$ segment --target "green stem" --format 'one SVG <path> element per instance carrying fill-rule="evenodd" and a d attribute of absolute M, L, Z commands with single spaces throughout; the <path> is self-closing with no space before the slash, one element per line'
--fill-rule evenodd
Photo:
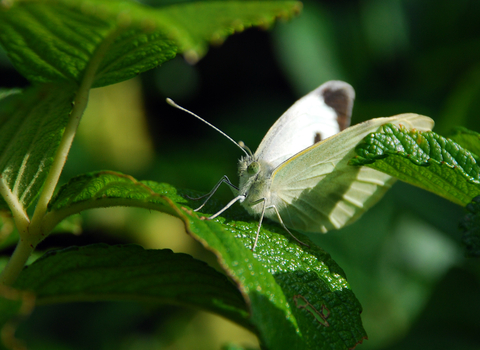
<path fill-rule="evenodd" d="M 24 209 L 17 196 L 12 192 L 2 176 L 0 174 L 0 194 L 8 205 L 11 211 L 16 227 L 19 232 L 27 232 L 30 222 L 29 218 Z"/>
<path fill-rule="evenodd" d="M 23 268 L 28 258 L 34 249 L 34 245 L 29 241 L 28 232 L 30 221 L 16 195 L 14 195 L 2 177 L 0 175 L 0 193 L 9 206 L 11 210 L 14 221 L 20 236 L 24 238 L 19 241 L 14 252 L 6 266 L 0 275 L 0 285 L 9 285 L 13 283 Z"/>
<path fill-rule="evenodd" d="M 32 226 L 41 227 L 40 223 L 47 211 L 47 207 L 52 197 L 64 166 L 71 146 L 78 127 L 79 123 L 88 103 L 89 92 L 96 76 L 98 69 L 108 49 L 118 35 L 120 30 L 116 30 L 106 37 L 93 56 L 86 70 L 73 103 L 74 107 L 71 114 L 63 136 L 52 165 L 41 193 L 32 219 Z"/>
<path fill-rule="evenodd" d="M 51 167 L 40 195 L 30 224 L 22 230 L 19 230 L 20 238 L 19 242 L 7 265 L 0 275 L 0 285 L 9 285 L 13 284 L 23 268 L 28 258 L 35 248 L 37 244 L 47 236 L 50 232 L 42 232 L 42 225 L 48 206 L 59 180 L 80 121 L 88 102 L 89 92 L 92 86 L 101 63 L 107 51 L 123 29 L 122 28 L 114 30 L 105 38 L 92 57 L 81 81 L 73 103 L 73 108 L 59 146 L 57 150 Z"/>
<path fill-rule="evenodd" d="M 34 251 L 35 247 L 30 243 L 26 240 L 21 239 L 17 245 L 15 250 L 3 271 L 0 277 L 0 285 L 9 285 L 13 284 L 19 275 L 27 261 L 32 252 Z"/>

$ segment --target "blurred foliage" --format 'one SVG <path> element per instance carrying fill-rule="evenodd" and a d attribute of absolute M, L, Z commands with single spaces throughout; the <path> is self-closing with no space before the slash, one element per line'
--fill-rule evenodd
<path fill-rule="evenodd" d="M 480 230 L 478 226 L 480 222 L 480 197 L 475 197 L 472 201 L 467 207 L 468 212 L 461 223 L 462 230 L 465 232 L 462 238 L 466 246 L 466 256 L 471 257 L 480 257 Z"/>
<path fill-rule="evenodd" d="M 140 170 L 148 166 L 154 158 L 152 143 L 148 133 L 144 111 L 140 81 L 135 78 L 122 83 L 108 86 L 102 89 L 95 89 L 91 92 L 88 105 L 84 115 L 77 134 L 88 153 L 95 156 L 106 168 L 116 169 L 126 173 Z M 88 140 L 95 140 L 95 142 L 85 142 Z M 99 148 L 103 152 L 97 153 Z"/>
<path fill-rule="evenodd" d="M 180 57 L 140 76 L 142 87 L 131 85 L 114 85 L 116 100 L 138 106 L 131 112 L 139 117 L 128 128 L 140 130 L 147 119 L 149 135 L 113 130 L 123 137 L 98 139 L 95 133 L 79 133 L 65 168 L 64 180 L 77 174 L 117 166 L 111 153 L 91 152 L 89 145 L 102 141 L 104 152 L 116 148 L 119 140 L 129 147 L 154 145 L 155 155 L 130 172 L 134 177 L 171 183 L 178 186 L 207 192 L 223 174 L 236 179 L 236 161 L 242 153 L 220 135 L 182 112 L 173 109 L 164 102 L 167 96 L 211 122 L 235 139 L 241 139 L 254 150 L 275 119 L 299 97 L 329 79 L 344 79 L 354 86 L 357 95 L 353 115 L 353 123 L 376 117 L 412 112 L 428 115 L 436 121 L 435 132 L 446 135 L 456 125 L 480 131 L 480 119 L 477 114 L 480 102 L 480 2 L 473 0 L 443 1 L 385 0 L 344 0 L 339 1 L 305 1 L 302 15 L 287 24 L 278 24 L 271 32 L 252 29 L 229 38 L 222 46 L 212 48 L 205 58 L 192 67 Z M 465 258 L 458 224 L 464 213 L 462 208 L 424 191 L 398 182 L 381 202 L 356 223 L 337 232 L 311 238 L 331 255 L 346 272 L 349 282 L 363 307 L 362 319 L 370 338 L 356 349 L 478 349 L 480 269 L 477 261 Z M 198 326 L 206 326 L 207 322 L 192 323 L 199 315 L 172 307 L 152 308 L 135 304 L 100 303 L 71 306 L 39 307 L 19 329 L 17 336 L 28 341 L 36 338 L 47 349 L 84 349 L 219 348 L 212 340 L 199 338 Z M 170 232 L 155 232 L 157 215 L 131 210 L 110 211 L 109 221 L 100 223 L 94 211 L 83 214 L 85 232 L 80 236 L 56 235 L 43 242 L 39 249 L 103 241 L 114 243 L 134 242 L 155 248 L 170 247 L 169 240 L 184 240 L 174 246 L 198 257 L 204 253 L 183 233 L 181 225 Z M 5 87 L 25 86 L 26 82 L 8 63 L 4 55 L 0 54 L 1 85 Z M 120 124 L 127 111 L 112 104 L 108 113 L 110 125 Z M 108 91 L 99 89 L 90 107 L 107 108 Z M 137 153 L 125 151 L 119 158 L 129 164 L 136 161 Z M 223 188 L 218 195 L 223 201 L 231 198 L 230 190 Z M 236 340 L 240 345 L 253 346 L 249 341 Z M 159 244 L 157 235 L 167 237 Z"/>

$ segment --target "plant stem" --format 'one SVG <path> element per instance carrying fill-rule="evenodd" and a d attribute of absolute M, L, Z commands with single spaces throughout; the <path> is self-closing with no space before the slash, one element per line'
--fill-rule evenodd
<path fill-rule="evenodd" d="M 0 285 L 11 285 L 16 279 L 25 265 L 29 256 L 34 250 L 36 246 L 46 235 L 41 232 L 42 223 L 43 217 L 46 213 L 48 204 L 52 196 L 59 179 L 62 170 L 75 135 L 79 122 L 88 102 L 88 96 L 90 87 L 92 83 L 92 79 L 84 79 L 78 90 L 74 101 L 74 105 L 67 125 L 59 146 L 55 155 L 54 160 L 46 179 L 43 189 L 41 193 L 30 224 L 25 228 L 21 230 L 18 226 L 20 239 L 14 252 L 10 258 L 8 263 L 0 276 Z"/>
<path fill-rule="evenodd" d="M 108 49 L 120 32 L 118 28 L 108 35 L 97 49 L 85 71 L 84 75 L 76 95 L 73 108 L 63 136 L 40 196 L 32 218 L 32 226 L 40 228 L 43 217 L 47 211 L 47 207 L 52 197 L 65 163 L 80 121 L 88 102 L 89 92 L 93 84 L 99 67 Z"/>
<path fill-rule="evenodd" d="M 5 268 L 0 275 L 0 285 L 10 285 L 14 283 L 22 270 L 28 258 L 35 248 L 37 244 L 47 236 L 50 232 L 42 232 L 43 220 L 48 208 L 48 204 L 52 197 L 59 180 L 80 121 L 88 102 L 89 92 L 96 78 L 99 68 L 108 49 L 124 28 L 116 28 L 107 36 L 99 46 L 93 55 L 85 71 L 73 102 L 73 107 L 63 135 L 41 192 L 31 221 L 28 226 L 22 227 L 18 227 L 20 235 L 20 239 L 14 252 Z M 17 209 L 11 207 L 12 211 Z"/>
<path fill-rule="evenodd" d="M 9 285 L 13 284 L 22 270 L 32 252 L 34 251 L 34 246 L 26 240 L 20 239 L 17 245 L 15 250 L 3 271 L 0 277 L 0 285 Z"/>
<path fill-rule="evenodd" d="M 0 194 L 8 205 L 12 213 L 16 227 L 19 232 L 27 232 L 30 222 L 29 218 L 24 209 L 17 196 L 12 193 L 12 192 L 4 180 L 4 179 L 0 174 Z"/>
<path fill-rule="evenodd" d="M 42 191 L 39 197 L 32 220 L 31 226 L 37 226 L 41 221 L 45 213 L 46 213 L 48 204 L 52 197 L 65 163 L 72 143 L 81 118 L 88 102 L 89 90 L 92 82 L 87 83 L 87 79 L 84 79 L 78 90 L 73 104 L 74 104 L 69 120 L 57 151 L 52 165 L 47 177 Z"/>

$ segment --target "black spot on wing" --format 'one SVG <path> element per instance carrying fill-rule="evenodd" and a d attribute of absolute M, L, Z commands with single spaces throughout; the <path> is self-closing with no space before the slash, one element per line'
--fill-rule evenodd
<path fill-rule="evenodd" d="M 337 81 L 333 81 L 326 84 L 325 88 L 321 91 L 324 98 L 325 104 L 334 109 L 337 115 L 337 121 L 339 125 L 340 131 L 346 129 L 350 124 L 350 119 L 353 106 L 353 102 L 355 94 L 353 88 L 348 84 L 343 82 Z"/>
<path fill-rule="evenodd" d="M 318 132 L 316 132 L 314 136 L 313 144 L 315 144 L 321 141 L 322 139 L 322 137 L 320 133 Z"/>

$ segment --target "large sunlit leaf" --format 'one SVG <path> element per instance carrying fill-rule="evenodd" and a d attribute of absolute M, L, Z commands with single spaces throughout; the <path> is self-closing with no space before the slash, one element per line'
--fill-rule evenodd
<path fill-rule="evenodd" d="M 153 8 L 134 1 L 116 0 L 59 0 L 19 1 L 0 2 L 0 42 L 7 52 L 14 66 L 32 82 L 46 82 L 73 81 L 79 83 L 85 75 L 94 77 L 92 86 L 96 87 L 120 82 L 159 65 L 175 56 L 176 52 L 185 53 L 190 61 L 196 61 L 205 54 L 210 41 L 221 41 L 231 34 L 251 26 L 269 26 L 278 17 L 288 18 L 299 11 L 299 3 L 294 1 L 203 1 L 171 3 Z"/>
<path fill-rule="evenodd" d="M 385 125 L 382 132 L 373 133 L 366 137 L 362 143 L 356 149 L 358 156 L 350 161 L 352 165 L 366 165 L 396 177 L 404 181 L 427 190 L 463 206 L 469 203 L 475 196 L 480 195 L 480 168 L 473 154 L 456 143 L 433 132 L 410 131 L 391 125 Z"/>
<path fill-rule="evenodd" d="M 166 184 L 138 181 L 129 176 L 111 172 L 98 172 L 75 178 L 62 187 L 49 206 L 49 211 L 45 217 L 45 231 L 49 229 L 64 217 L 83 210 L 101 207 L 124 205 L 141 207 L 164 212 L 177 216 L 185 222 L 187 231 L 216 255 L 220 264 L 237 285 L 250 308 L 251 320 L 262 342 L 269 349 L 315 348 L 320 349 L 350 349 L 367 337 L 360 320 L 361 306 L 351 290 L 343 272 L 327 253 L 312 244 L 310 248 L 298 245 L 283 229 L 274 224 L 264 223 L 256 250 L 251 252 L 258 222 L 244 214 L 235 214 L 236 220 L 229 216 L 206 221 L 202 215 L 191 210 L 192 201 L 187 198 L 195 194 L 189 191 L 180 191 Z M 302 236 L 302 241 L 310 242 Z"/>
<path fill-rule="evenodd" d="M 69 114 L 72 109 L 72 102 L 74 98 L 74 88 L 69 85 L 60 86 L 52 84 L 45 84 L 29 88 L 20 93 L 12 94 L 0 101 L 0 167 L 2 187 L 10 193 L 14 201 L 18 201 L 19 205 L 25 209 L 29 207 L 38 194 L 40 189 L 44 182 L 67 123 Z M 2 209 L 7 207 L 3 200 L 0 204 Z"/>

